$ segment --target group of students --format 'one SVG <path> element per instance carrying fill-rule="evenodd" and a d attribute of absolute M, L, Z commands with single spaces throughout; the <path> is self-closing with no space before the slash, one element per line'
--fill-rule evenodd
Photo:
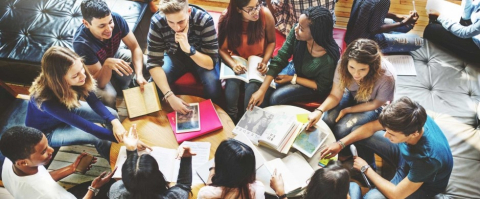
<path fill-rule="evenodd" d="M 52 47 L 45 52 L 41 64 L 41 73 L 32 84 L 25 127 L 15 127 L 5 132 L 0 141 L 0 149 L 5 158 L 2 176 L 6 188 L 17 198 L 66 198 L 95 195 L 104 184 L 108 184 L 111 198 L 187 198 L 191 184 L 191 156 L 195 154 L 188 148 L 179 148 L 179 156 L 182 160 L 177 185 L 169 188 L 154 159 L 148 155 L 139 156 L 135 151 L 149 148 L 134 134 L 129 134 L 121 124 L 114 108 L 117 93 L 133 84 L 142 87 L 147 83 L 143 69 L 145 64 L 163 99 L 177 112 L 188 112 L 187 104 L 175 95 L 169 87 L 188 70 L 198 76 L 204 86 L 205 96 L 217 102 L 222 95 L 219 77 L 219 66 L 221 61 L 238 73 L 244 72 L 246 67 L 234 61 L 231 56 L 235 55 L 247 58 L 252 55 L 262 56 L 263 60 L 257 67 L 258 71 L 266 75 L 263 83 L 252 81 L 244 85 L 239 80 L 226 80 L 227 112 L 234 121 L 239 119 L 238 101 L 240 89 L 245 89 L 244 108 L 282 104 L 295 100 L 319 100 L 327 95 L 326 101 L 309 115 L 309 128 L 322 118 L 332 130 L 338 142 L 331 144 L 322 151 L 322 157 L 333 157 L 349 144 L 358 143 L 359 157 L 355 157 L 354 167 L 364 172 L 377 188 L 370 191 L 366 196 L 383 197 L 432 196 L 445 190 L 453 165 L 450 149 L 442 132 L 419 104 L 405 97 L 393 103 L 396 75 L 393 66 L 382 57 L 382 52 L 397 52 L 415 50 L 423 45 L 423 40 L 402 32 L 409 32 L 419 15 L 412 11 L 407 17 L 388 13 L 389 1 L 354 1 L 346 37 L 348 45 L 342 56 L 333 36 L 334 17 L 332 10 L 318 6 L 306 8 L 298 18 L 298 23 L 279 27 L 290 27 L 286 40 L 276 57 L 272 57 L 275 44 L 275 20 L 293 21 L 284 14 L 274 13 L 257 0 L 232 0 L 219 20 L 218 37 L 212 18 L 206 11 L 183 0 L 162 0 L 157 13 L 153 15 L 148 36 L 148 58 L 144 58 L 138 43 L 122 17 L 112 12 L 103 0 L 84 0 L 81 5 L 83 20 L 75 35 L 72 50 L 62 47 Z M 74 197 L 53 182 L 73 173 L 83 154 L 70 166 L 48 173 L 44 167 L 52 158 L 52 147 L 80 144 L 93 144 L 101 156 L 108 160 L 111 142 L 123 142 L 128 148 L 128 156 L 122 172 L 122 180 L 112 185 L 111 174 L 102 174 L 83 189 L 71 189 Z M 255 181 L 255 160 L 250 147 L 237 141 L 227 140 L 220 145 L 215 155 L 215 163 L 207 187 L 200 189 L 199 198 L 263 198 L 264 185 Z M 326 169 L 317 170 L 307 186 L 305 198 L 326 198 L 336 196 L 346 197 L 350 186 L 345 178 L 350 178 L 346 170 L 334 163 Z M 397 167 L 397 174 L 390 184 L 375 173 L 374 152 Z M 271 186 L 284 199 L 281 175 L 273 175 Z M 267 1 L 269 7 L 280 6 L 285 9 L 289 1 Z M 280 85 L 274 90 L 268 87 L 272 81 Z M 122 40 L 129 50 L 118 49 Z M 362 196 L 351 191 L 349 197 L 357 198 Z M 100 193 L 107 195 L 108 191 L 101 189 Z M 328 7 L 330 3 L 319 3 Z M 333 183 L 323 183 L 327 179 Z"/>

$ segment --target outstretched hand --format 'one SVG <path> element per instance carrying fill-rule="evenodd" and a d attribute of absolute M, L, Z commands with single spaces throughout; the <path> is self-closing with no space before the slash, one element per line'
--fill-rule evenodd
<path fill-rule="evenodd" d="M 191 157 L 196 155 L 196 153 L 191 151 L 191 150 L 190 146 L 181 145 L 183 146 L 179 146 L 178 150 L 177 159 L 180 159 L 184 157 Z"/>
<path fill-rule="evenodd" d="M 277 172 L 277 169 L 275 169 L 270 180 L 270 187 L 275 191 L 276 195 L 280 196 L 285 194 L 284 187 L 284 183 L 283 179 L 282 174 Z"/>
<path fill-rule="evenodd" d="M 102 187 L 104 185 L 110 181 L 113 175 L 117 169 L 117 166 L 115 169 L 107 174 L 106 172 L 103 172 L 97 177 L 93 180 L 91 186 L 96 189 L 98 189 Z"/>
<path fill-rule="evenodd" d="M 336 142 L 330 144 L 322 150 L 321 151 L 320 159 L 328 159 L 333 157 L 339 153 L 342 149 L 342 147 Z"/>

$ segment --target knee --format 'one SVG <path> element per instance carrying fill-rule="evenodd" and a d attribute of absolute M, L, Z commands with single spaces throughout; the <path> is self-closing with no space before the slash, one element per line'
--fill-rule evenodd
<path fill-rule="evenodd" d="M 427 39 L 432 39 L 433 37 L 436 33 L 437 32 L 442 30 L 443 28 L 444 27 L 440 24 L 436 23 L 432 23 L 428 25 L 427 25 L 424 31 L 423 37 Z"/>
<path fill-rule="evenodd" d="M 105 105 L 112 108 L 116 108 L 116 101 L 117 91 L 116 93 L 115 89 L 105 89 L 98 92 L 97 91 L 98 96 L 104 105 Z"/>

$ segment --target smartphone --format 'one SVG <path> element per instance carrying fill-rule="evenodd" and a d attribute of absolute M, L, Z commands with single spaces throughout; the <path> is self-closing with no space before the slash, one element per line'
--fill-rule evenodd
<path fill-rule="evenodd" d="M 77 166 L 75 171 L 80 173 L 85 174 L 89 165 L 90 165 L 93 160 L 93 155 L 87 153 L 86 155 L 82 157 L 82 158 Z"/>

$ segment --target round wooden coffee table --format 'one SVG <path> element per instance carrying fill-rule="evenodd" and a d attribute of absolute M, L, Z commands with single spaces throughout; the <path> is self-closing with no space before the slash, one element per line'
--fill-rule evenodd
<path fill-rule="evenodd" d="M 176 140 L 169 122 L 167 118 L 167 114 L 174 111 L 173 110 L 168 103 L 162 102 L 162 110 L 158 111 L 158 112 L 130 119 L 130 118 L 125 119 L 122 123 L 127 131 L 133 124 L 137 124 L 137 130 L 140 140 L 150 146 L 158 146 L 166 148 L 177 149 L 179 145 Z M 235 126 L 233 122 L 225 111 L 217 105 L 213 104 L 223 125 L 223 129 L 218 130 L 196 138 L 190 141 L 207 142 L 211 143 L 210 155 L 209 159 L 213 158 L 218 145 L 224 140 L 233 137 L 232 131 Z M 110 154 L 110 163 L 112 170 L 115 166 L 120 148 L 123 144 L 116 143 L 112 143 Z M 178 95 L 178 97 L 189 103 L 194 103 L 206 100 L 200 97 L 185 95 Z"/>

